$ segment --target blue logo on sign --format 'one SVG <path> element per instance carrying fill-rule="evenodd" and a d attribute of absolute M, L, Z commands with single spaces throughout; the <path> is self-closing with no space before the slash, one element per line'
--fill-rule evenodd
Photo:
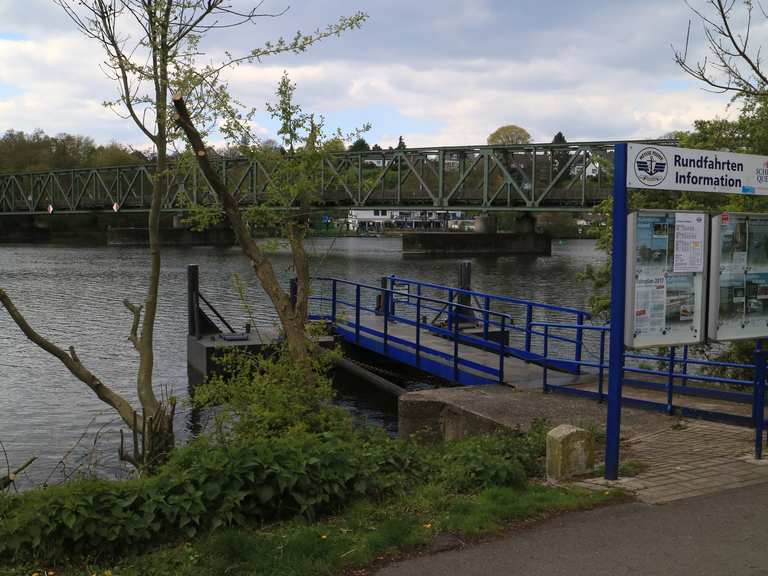
<path fill-rule="evenodd" d="M 635 164 L 635 173 L 638 179 L 644 184 L 648 186 L 655 186 L 661 183 L 665 179 L 667 171 L 667 160 L 661 150 L 653 147 L 646 147 L 640 151 L 636 157 Z"/>
<path fill-rule="evenodd" d="M 755 187 L 749 186 L 742 186 L 741 191 L 744 194 L 754 194 L 757 192 L 756 191 Z"/>

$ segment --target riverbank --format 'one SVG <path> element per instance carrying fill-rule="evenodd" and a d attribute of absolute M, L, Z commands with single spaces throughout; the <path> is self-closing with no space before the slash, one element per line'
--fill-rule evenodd
<path fill-rule="evenodd" d="M 474 438 L 436 446 L 402 442 L 379 436 L 318 437 L 294 435 L 230 446 L 199 445 L 181 450 L 155 477 L 126 483 L 81 481 L 20 496 L 0 497 L 0 557 L 16 556 L 16 564 L 0 564 L 0 576 L 27 573 L 150 575 L 156 574 L 203 575 L 243 572 L 268 575 L 321 575 L 380 562 L 408 553 L 444 549 L 505 530 L 509 525 L 549 516 L 568 510 L 589 508 L 621 499 L 617 492 L 544 486 L 540 484 L 546 427 L 540 426 L 528 433 Z M 35 533 L 46 533 L 45 542 L 35 540 Z"/>

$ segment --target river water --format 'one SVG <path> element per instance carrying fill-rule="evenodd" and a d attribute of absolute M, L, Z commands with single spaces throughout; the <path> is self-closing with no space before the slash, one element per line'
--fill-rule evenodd
<path fill-rule="evenodd" d="M 147 253 L 141 248 L 0 245 L 0 286 L 8 292 L 34 328 L 61 347 L 74 345 L 82 361 L 106 383 L 134 401 L 136 356 L 127 338 L 131 317 L 122 304 L 124 298 L 141 303 L 146 285 Z M 55 359 L 28 341 L 4 311 L 0 311 L 0 441 L 15 466 L 33 455 L 39 458 L 19 482 L 22 487 L 44 482 L 55 483 L 91 468 L 117 473 L 121 471 L 116 454 L 120 426 L 113 413 Z M 563 305 L 585 307 L 588 293 L 575 277 L 588 264 L 598 264 L 604 257 L 590 240 L 555 241 L 551 257 L 497 257 L 408 259 L 401 254 L 399 238 L 343 238 L 312 240 L 314 273 L 377 284 L 381 275 L 392 274 L 438 283 L 455 284 L 460 259 L 473 262 L 473 289 Z M 186 265 L 200 265 L 201 290 L 238 328 L 249 318 L 234 287 L 237 276 L 244 281 L 257 323 L 268 326 L 276 320 L 248 264 L 237 248 L 177 248 L 164 250 L 156 339 L 155 384 L 169 393 L 184 399 L 187 394 L 186 342 Z M 370 399 L 345 392 L 341 401 L 358 416 L 391 427 L 394 414 Z M 276 246 L 273 256 L 276 271 L 286 283 L 292 275 L 290 256 L 286 250 Z M 190 408 L 182 400 L 177 427 L 182 440 L 187 433 Z M 0 447 L 0 474 L 6 473 L 5 455 Z"/>

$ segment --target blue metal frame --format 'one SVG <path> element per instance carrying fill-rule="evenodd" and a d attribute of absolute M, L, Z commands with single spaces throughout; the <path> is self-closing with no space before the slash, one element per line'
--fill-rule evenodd
<path fill-rule="evenodd" d="M 609 480 L 618 479 L 622 385 L 624 370 L 624 325 L 626 282 L 627 208 L 627 190 L 626 185 L 628 144 L 624 143 L 615 145 L 614 153 L 613 221 L 612 238 L 611 303 L 610 315 L 611 319 L 608 404 L 606 428 L 605 478 Z"/>

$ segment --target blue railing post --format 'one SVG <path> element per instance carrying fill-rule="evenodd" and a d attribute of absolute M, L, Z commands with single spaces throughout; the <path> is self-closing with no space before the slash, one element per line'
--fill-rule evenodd
<path fill-rule="evenodd" d="M 336 279 L 332 279 L 332 297 L 331 316 L 331 320 L 334 325 L 336 321 L 337 307 L 337 283 Z"/>
<path fill-rule="evenodd" d="M 486 296 L 484 300 L 483 326 L 483 338 L 487 341 L 489 337 L 489 331 L 490 313 L 489 315 L 490 307 L 490 297 Z M 503 334 L 503 327 L 502 332 Z"/>
<path fill-rule="evenodd" d="M 355 340 L 358 345 L 360 341 L 360 311 L 361 301 L 360 303 L 361 295 L 361 286 L 358 284 L 355 291 Z"/>
<path fill-rule="evenodd" d="M 454 294 L 452 289 L 448 288 L 448 303 L 449 301 L 448 310 L 448 327 L 450 331 L 452 324 L 452 314 L 455 315 L 456 313 L 455 307 L 453 305 Z"/>
<path fill-rule="evenodd" d="M 668 360 L 668 367 L 667 390 L 667 397 L 666 410 L 668 414 L 672 414 L 674 410 L 673 399 L 674 379 L 675 375 L 674 373 L 675 365 L 676 347 L 671 345 Z"/>
<path fill-rule="evenodd" d="M 421 305 L 420 288 L 416 303 L 416 328 L 415 345 L 415 349 L 416 367 L 420 369 L 420 347 L 421 317 Z"/>
<path fill-rule="evenodd" d="M 459 335 L 458 331 L 459 323 L 459 314 L 456 313 L 456 308 L 454 304 L 450 304 L 449 311 L 453 308 L 453 338 L 454 342 L 453 353 L 453 373 L 455 382 L 459 382 Z"/>
<path fill-rule="evenodd" d="M 682 375 L 681 380 L 682 386 L 687 386 L 688 357 L 689 351 L 689 345 L 684 345 L 683 349 L 682 370 Z"/>
<path fill-rule="evenodd" d="M 530 354 L 531 350 L 531 337 L 532 337 L 530 325 L 533 319 L 533 308 L 531 304 L 527 304 L 526 312 L 525 333 L 525 351 Z"/>
<path fill-rule="evenodd" d="M 600 330 L 600 341 L 599 364 L 598 394 L 599 403 L 603 402 L 605 398 L 604 391 L 604 375 L 606 339 L 606 330 Z"/>
<path fill-rule="evenodd" d="M 548 337 L 549 327 L 546 323 L 544 326 L 544 333 L 543 356 L 543 393 L 549 393 L 548 380 Z"/>
<path fill-rule="evenodd" d="M 606 429 L 605 476 L 606 480 L 614 480 L 618 478 L 622 391 L 624 371 L 624 327 L 626 275 L 627 219 L 627 143 L 615 145 L 612 223 L 611 307 L 610 312 L 611 325 L 609 355 L 609 390 Z"/>
<path fill-rule="evenodd" d="M 762 459 L 763 445 L 763 438 L 765 426 L 764 412 L 765 406 L 766 353 L 766 350 L 763 349 L 761 340 L 759 340 L 754 353 L 755 359 L 755 379 L 753 399 L 753 412 L 755 428 L 755 459 Z"/>
<path fill-rule="evenodd" d="M 576 366 L 577 373 L 581 373 L 581 366 L 583 343 L 583 328 L 577 328 L 576 333 L 575 360 L 578 364 Z M 577 316 L 577 325 L 582 326 L 584 322 L 584 314 L 580 312 Z"/>
<path fill-rule="evenodd" d="M 383 344 L 384 352 L 386 353 L 388 349 L 388 323 L 390 312 L 390 304 L 391 292 L 385 289 L 383 292 L 384 325 L 383 328 Z"/>
<path fill-rule="evenodd" d="M 395 316 L 395 301 L 394 294 L 395 282 L 395 278 L 392 274 L 389 278 L 390 300 L 390 315 Z"/>
<path fill-rule="evenodd" d="M 506 337 L 505 339 L 506 325 L 506 317 L 501 315 L 501 337 L 499 340 L 499 366 L 498 370 L 499 376 L 499 383 L 503 385 L 504 379 L 504 371 L 505 349 Z"/>

